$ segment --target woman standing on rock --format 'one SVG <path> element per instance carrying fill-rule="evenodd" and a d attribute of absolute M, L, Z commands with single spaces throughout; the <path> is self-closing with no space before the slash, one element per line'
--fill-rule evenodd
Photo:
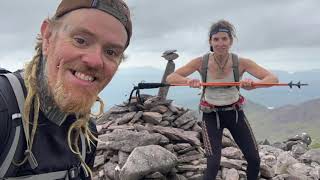
<path fill-rule="evenodd" d="M 215 178 L 218 172 L 220 166 L 222 142 L 223 129 L 226 128 L 230 131 L 248 163 L 247 170 L 247 176 L 248 180 L 256 180 L 259 174 L 260 160 L 257 145 L 253 134 L 242 108 L 244 101 L 243 95 L 241 96 L 238 88 L 234 86 L 230 87 L 204 87 L 200 103 L 200 108 L 203 114 L 203 140 L 205 145 L 207 157 L 207 168 L 204 179 L 206 180 Z M 200 73 L 203 82 L 227 82 L 240 81 L 240 87 L 247 90 L 258 88 L 253 85 L 254 81 L 251 79 L 241 79 L 242 75 L 246 72 L 259 79 L 259 83 L 277 83 L 278 79 L 275 75 L 258 65 L 253 61 L 249 59 L 240 57 L 234 54 L 230 53 L 230 49 L 233 43 L 234 38 L 236 38 L 234 26 L 226 20 L 221 20 L 211 25 L 209 33 L 209 43 L 211 52 L 203 56 L 193 59 L 187 64 L 177 70 L 166 78 L 168 83 L 187 83 L 191 87 L 200 88 L 200 80 L 187 78 L 191 74 L 196 71 Z"/>

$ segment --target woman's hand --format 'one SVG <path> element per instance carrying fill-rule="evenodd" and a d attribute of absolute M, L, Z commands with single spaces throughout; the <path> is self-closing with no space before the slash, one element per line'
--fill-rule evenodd
<path fill-rule="evenodd" d="M 240 81 L 240 87 L 247 90 L 251 90 L 256 88 L 254 85 L 254 81 L 253 80 L 249 78 L 245 78 L 245 79 Z"/>
<path fill-rule="evenodd" d="M 193 88 L 200 88 L 201 87 L 201 83 L 200 80 L 196 79 L 188 79 L 187 82 L 188 85 Z"/>

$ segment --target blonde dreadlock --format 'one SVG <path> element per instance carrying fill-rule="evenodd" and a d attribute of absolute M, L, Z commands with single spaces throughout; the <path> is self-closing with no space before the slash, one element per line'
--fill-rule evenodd
<path fill-rule="evenodd" d="M 33 115 L 32 130 L 31 135 L 29 139 L 26 139 L 27 147 L 26 153 L 27 152 L 31 152 L 35 133 L 37 128 L 38 122 L 38 118 L 40 105 L 39 96 L 37 92 L 36 85 L 37 80 L 36 76 L 38 69 L 38 65 L 40 61 L 42 48 L 42 44 L 40 39 L 38 38 L 39 42 L 37 44 L 35 48 L 36 52 L 36 54 L 30 62 L 30 63 L 26 65 L 24 76 L 25 85 L 27 89 L 28 94 L 26 98 L 24 107 L 23 112 L 23 119 L 22 123 L 24 124 L 24 129 L 25 133 L 30 134 L 29 130 L 30 126 L 29 127 L 30 121 L 30 112 L 32 108 L 32 104 L 34 111 Z M 20 166 L 25 163 L 28 157 L 29 156 L 25 156 L 23 160 L 20 162 L 13 162 L 18 166 Z"/>
<path fill-rule="evenodd" d="M 95 137 L 90 130 L 89 126 L 90 116 L 90 112 L 84 115 L 79 115 L 77 116 L 77 120 L 69 127 L 68 134 L 68 141 L 69 147 L 73 153 L 77 154 L 82 164 L 81 164 L 84 169 L 86 174 L 90 174 L 91 178 L 92 176 L 92 172 L 90 168 L 85 162 L 82 158 L 81 155 L 79 148 L 79 144 L 78 144 L 81 131 L 83 133 L 86 139 L 87 143 L 89 147 L 89 151 L 91 151 L 91 144 L 94 144 L 93 140 L 99 142 L 97 141 L 101 141 Z M 100 102 L 100 111 L 97 115 L 93 115 L 93 116 L 98 117 L 102 115 L 104 107 L 104 104 L 102 100 L 98 97 L 97 96 L 97 101 Z"/>
<path fill-rule="evenodd" d="M 32 130 L 31 135 L 27 140 L 27 151 L 31 153 L 35 133 L 38 125 L 39 112 L 40 106 L 40 102 L 39 93 L 37 87 L 37 75 L 39 70 L 39 66 L 42 54 L 42 41 L 41 37 L 36 38 L 38 41 L 35 48 L 36 53 L 32 60 L 26 65 L 25 70 L 24 77 L 25 85 L 27 89 L 27 96 L 25 102 L 23 113 L 23 120 L 25 132 L 29 134 L 30 115 L 32 107 L 33 106 L 34 113 L 33 114 Z M 68 144 L 71 151 L 79 157 L 82 166 L 87 176 L 89 174 L 92 178 L 92 172 L 89 166 L 85 163 L 85 159 L 82 159 L 79 148 L 79 143 L 80 132 L 82 132 L 86 139 L 86 143 L 89 147 L 90 152 L 91 150 L 91 145 L 95 141 L 99 141 L 92 133 L 89 127 L 89 125 L 91 110 L 87 113 L 82 115 L 77 115 L 77 120 L 69 127 L 68 134 Z M 92 115 L 98 117 L 103 113 L 104 105 L 103 101 L 97 96 L 97 101 L 100 102 L 100 112 L 96 115 Z M 47 18 L 48 21 L 52 27 L 58 24 L 56 19 L 51 19 Z M 18 166 L 20 166 L 26 162 L 28 157 L 26 156 L 20 163 L 14 163 Z"/>

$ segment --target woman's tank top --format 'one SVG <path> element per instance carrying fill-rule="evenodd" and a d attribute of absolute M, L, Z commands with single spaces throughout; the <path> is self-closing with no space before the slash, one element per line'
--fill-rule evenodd
<path fill-rule="evenodd" d="M 204 100 L 211 104 L 218 106 L 230 105 L 238 101 L 240 94 L 238 90 L 235 86 L 229 87 L 219 87 L 209 86 L 205 88 Z M 223 79 L 214 79 L 209 75 L 209 71 L 207 71 L 207 82 L 234 82 L 234 73 L 232 69 L 231 72 Z M 242 77 L 240 75 L 239 79 L 241 80 Z"/>

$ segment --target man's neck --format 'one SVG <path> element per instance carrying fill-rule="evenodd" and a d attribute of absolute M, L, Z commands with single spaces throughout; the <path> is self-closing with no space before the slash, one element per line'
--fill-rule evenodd
<path fill-rule="evenodd" d="M 40 108 L 41 110 L 48 119 L 59 126 L 65 121 L 68 114 L 65 113 L 61 111 L 59 107 L 55 104 L 53 97 L 50 91 L 49 90 L 47 73 L 46 72 L 46 59 L 42 56 L 40 60 L 39 66 L 39 70 L 37 76 L 37 85 L 38 89 L 37 90 L 39 94 L 40 102 Z"/>

